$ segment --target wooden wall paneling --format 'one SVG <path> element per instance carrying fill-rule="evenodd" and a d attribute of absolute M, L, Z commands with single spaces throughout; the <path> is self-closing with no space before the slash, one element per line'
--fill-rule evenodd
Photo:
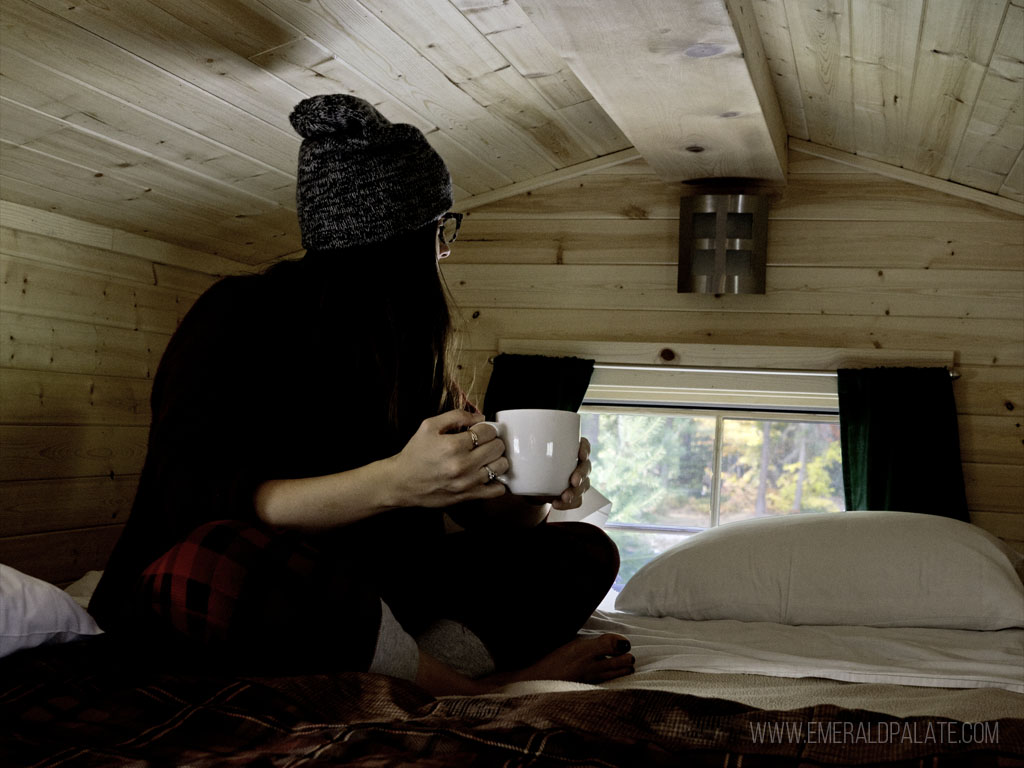
<path fill-rule="evenodd" d="M 628 165 L 475 209 L 465 225 L 466 238 L 443 268 L 454 294 L 479 282 L 484 265 L 504 278 L 463 302 L 466 346 L 475 352 L 469 365 L 482 388 L 490 374 L 489 355 L 501 349 L 499 340 L 514 337 L 545 340 L 554 345 L 584 339 L 600 350 L 612 350 L 616 342 L 650 341 L 652 356 L 661 342 L 763 346 L 770 357 L 781 345 L 833 347 L 869 355 L 892 352 L 904 361 L 954 351 L 959 378 L 954 383 L 969 504 L 976 522 L 1024 549 L 1024 451 L 1020 400 L 1024 399 L 1024 346 L 1021 335 L 1024 283 L 1024 230 L 1019 216 L 944 193 L 882 178 L 863 167 L 838 174 L 836 160 L 793 153 L 789 186 L 771 215 L 769 262 L 776 291 L 786 286 L 792 294 L 773 305 L 770 294 L 760 297 L 675 297 L 654 288 L 657 270 L 673 271 L 676 247 L 671 229 L 677 220 L 677 188 L 652 184 L 649 171 Z M 1001 317 L 981 318 L 993 290 L 1002 295 Z M 906 315 L 873 315 L 872 301 L 892 301 Z M 626 249 L 616 256 L 614 242 L 642 238 L 650 253 Z M 821 291 L 818 313 L 796 314 L 800 301 Z M 588 227 L 609 244 L 589 253 Z M 768 299 L 749 308 L 728 300 Z M 599 274 L 607 286 L 623 285 L 622 291 L 597 289 Z M 645 218 L 629 218 L 622 213 L 630 205 Z M 534 291 L 546 291 L 544 301 L 537 300 Z M 616 294 L 636 290 L 629 300 Z M 709 299 L 707 307 L 691 300 Z"/>
<path fill-rule="evenodd" d="M 490 360 L 494 353 L 488 350 L 464 349 L 460 351 L 457 367 L 458 379 L 470 402 L 482 410 L 484 403 L 484 397 L 490 373 Z"/>
<path fill-rule="evenodd" d="M 871 172 L 860 166 L 843 163 L 820 154 L 814 154 L 798 150 L 797 146 L 819 146 L 791 135 L 789 143 L 790 162 L 788 167 L 790 178 L 811 174 L 839 174 L 869 173 Z"/>
<path fill-rule="evenodd" d="M 762 111 L 755 81 L 742 55 L 739 37 L 745 26 L 733 26 L 725 3 L 695 2 L 682 4 L 657 0 L 602 6 L 599 23 L 586 2 L 520 0 L 519 4 L 571 67 L 662 179 L 675 181 L 718 176 L 784 180 L 784 161 L 774 145 L 772 113 Z M 639 70 L 645 74 L 638 78 L 633 73 Z M 674 86 L 685 81 L 686 89 Z"/>
<path fill-rule="evenodd" d="M 566 219 L 565 195 L 570 193 L 574 201 L 571 217 L 578 219 L 607 218 L 663 218 L 678 221 L 681 190 L 678 186 L 667 184 L 652 176 L 631 177 L 627 190 L 623 188 L 624 181 L 622 175 L 594 173 L 534 190 L 526 194 L 500 200 L 474 210 L 473 216 L 478 219 L 517 218 L 539 219 L 548 218 Z"/>
<path fill-rule="evenodd" d="M 34 261 L 91 273 L 120 278 L 145 284 L 154 282 L 153 264 L 130 255 L 117 253 L 110 250 L 79 244 L 72 244 L 41 235 L 0 226 L 0 252 L 24 260 Z"/>
<path fill-rule="evenodd" d="M 102 225 L 11 202 L 0 198 L 0 222 L 7 228 L 44 236 L 67 242 L 108 250 L 115 250 L 113 243 L 115 230 Z"/>
<path fill-rule="evenodd" d="M 148 210 L 157 204 L 162 208 L 169 227 L 193 225 L 211 241 L 232 244 L 246 238 L 272 239 L 282 231 L 298 245 L 299 233 L 295 212 L 249 194 L 237 192 L 226 185 L 188 171 L 180 171 L 167 164 L 69 128 L 23 144 L 14 154 L 14 158 L 32 164 L 29 173 L 36 168 L 53 168 L 63 172 L 69 169 L 93 190 L 112 188 L 113 200 L 123 202 L 127 208 Z M 235 231 L 223 222 L 238 223 L 243 221 L 245 230 Z M 160 179 L 160 186 L 145 186 L 153 174 Z M 12 157 L 12 148 L 5 143 L 5 163 Z M 9 175 L 18 175 L 8 164 L 5 169 Z M 27 150 L 32 156 L 21 157 Z"/>
<path fill-rule="evenodd" d="M 454 5 L 446 1 L 429 0 L 415 6 L 398 0 L 365 0 L 361 3 L 375 13 L 426 59 L 488 111 L 504 121 L 518 126 L 538 142 L 548 160 L 557 168 L 584 162 L 594 156 L 583 140 L 544 98 L 466 18 Z"/>
<path fill-rule="evenodd" d="M 968 202 L 944 193 L 901 182 L 880 182 L 872 174 L 853 173 L 849 174 L 808 174 L 792 180 L 784 189 L 771 191 L 770 219 L 847 221 L 1018 222 L 1020 217 L 978 203 Z M 567 218 L 565 195 L 571 193 L 573 204 L 571 217 L 577 219 L 608 218 L 663 218 L 678 221 L 680 197 L 684 194 L 683 188 L 664 183 L 652 176 L 635 176 L 625 187 L 622 175 L 613 173 L 594 173 L 535 190 L 528 194 L 501 200 L 474 210 L 473 216 L 479 219 L 522 218 Z"/>
<path fill-rule="evenodd" d="M 360 4 L 376 16 L 385 24 L 399 33 L 406 43 L 458 85 L 474 80 L 508 67 L 509 63 L 493 45 L 447 0 L 426 0 L 413 4 L 399 0 L 360 0 Z"/>
<path fill-rule="evenodd" d="M 198 295 L 204 291 L 217 280 L 216 276 L 176 266 L 152 262 L 135 256 L 79 244 L 72 245 L 66 242 L 24 231 L 0 227 L 0 252 L 26 260 L 37 261 L 71 269 L 103 275 Z"/>
<path fill-rule="evenodd" d="M 41 111 L 91 134 L 121 145 L 129 146 L 149 155 L 285 206 L 294 206 L 295 163 L 287 173 L 266 163 L 262 157 L 251 157 L 238 150 L 108 93 L 101 89 L 34 61 L 25 54 L 6 46 L 0 53 L 3 70 L 0 80 L 5 97 L 12 102 Z"/>
<path fill-rule="evenodd" d="M 197 296 L 201 294 L 218 281 L 219 277 L 170 265 L 155 263 L 152 266 L 154 277 L 153 284 L 164 289 Z"/>
<path fill-rule="evenodd" d="M 0 423 L 15 424 L 81 425 L 86 424 L 117 425 L 148 425 L 150 421 L 149 399 L 151 387 L 151 380 L 3 368 L 0 368 Z"/>
<path fill-rule="evenodd" d="M 459 199 L 459 208 L 464 212 L 499 201 L 574 179 L 605 169 L 612 168 L 620 164 L 630 162 L 639 156 L 635 149 L 630 148 L 606 156 L 594 158 L 585 162 L 553 171 L 522 182 L 516 182 L 502 189 L 487 192 L 464 199 Z"/>
<path fill-rule="evenodd" d="M 138 475 L 33 481 L 15 481 L 0 484 L 0 497 L 3 501 L 0 517 L 0 538 L 53 531 L 122 524 L 127 520 L 138 483 Z"/>
<path fill-rule="evenodd" d="M 509 61 L 516 71 L 529 81 L 554 108 L 560 109 L 591 100 L 592 96 L 565 61 L 553 48 L 550 43 L 531 21 L 519 5 L 515 3 L 480 4 L 477 0 L 452 0 L 452 4 L 459 9 L 468 21 Z"/>
<path fill-rule="evenodd" d="M 0 311 L 0 359 L 4 366 L 21 370 L 39 370 L 133 378 L 152 378 L 171 334 L 121 328 L 33 315 L 23 315 Z"/>
<path fill-rule="evenodd" d="M 297 101 L 302 97 L 292 88 L 242 57 L 222 48 L 204 34 L 153 4 L 134 0 L 105 0 L 102 4 L 86 3 L 69 4 L 60 0 L 31 0 L 34 4 L 123 49 L 132 51 L 136 56 L 221 99 L 286 134 L 293 132 L 287 118 L 275 105 Z"/>
<path fill-rule="evenodd" d="M 791 138 L 790 147 L 806 153 L 837 160 L 846 165 L 868 171 L 884 178 L 910 184 L 911 186 L 936 192 L 954 199 L 965 199 L 980 205 L 984 209 L 1006 212 L 1017 217 L 1024 216 L 1024 205 L 1011 199 L 904 168 L 879 162 L 869 158 Z"/>
<path fill-rule="evenodd" d="M 356 95 L 367 100 L 383 112 L 395 115 L 395 121 L 410 123 L 427 133 L 436 127 L 431 121 L 427 120 L 388 93 L 358 71 L 337 58 L 324 46 L 304 35 L 300 36 L 286 43 L 249 56 L 250 61 L 288 83 L 300 93 L 307 96 L 335 93 L 344 93 Z"/>
<path fill-rule="evenodd" d="M 899 3 L 889 3 L 884 0 L 869 0 L 850 4 L 850 23 L 854 111 L 853 142 L 856 153 L 898 166 L 904 141 L 905 117 L 913 88 L 914 68 L 918 49 L 917 40 L 923 13 L 923 0 L 905 0 Z"/>
<path fill-rule="evenodd" d="M 964 462 L 998 464 L 1012 464 L 1024 468 L 1024 420 L 1020 415 L 992 416 L 960 414 L 958 419 L 961 444 L 961 457 Z"/>
<path fill-rule="evenodd" d="M 904 269 L 956 269 L 987 270 L 1024 269 L 1024 254 L 1018 242 L 1021 230 L 1020 221 L 977 222 L 947 221 L 808 220 L 775 218 L 769 222 L 767 264 L 775 266 L 813 266 L 872 267 L 884 269 L 895 264 Z"/>
<path fill-rule="evenodd" d="M 242 263 L 117 229 L 22 205 L 6 200 L 0 200 L 0 219 L 7 228 L 35 235 L 41 235 L 64 243 L 79 244 L 123 254 L 129 254 L 151 262 L 165 264 L 197 272 L 218 275 L 232 274 L 253 271 L 252 267 Z"/>
<path fill-rule="evenodd" d="M 110 553 L 117 541 L 123 528 L 122 524 L 74 530 L 69 530 L 0 539 L 0 562 L 21 571 L 59 586 L 64 586 L 78 579 L 90 570 L 100 570 L 104 568 Z"/>
<path fill-rule="evenodd" d="M 674 367 L 744 368 L 831 372 L 843 367 L 872 367 L 899 363 L 952 368 L 955 356 L 950 350 L 934 352 L 909 349 L 853 349 L 846 347 L 832 347 L 729 344 L 682 344 L 672 340 L 632 341 L 605 341 L 502 338 L 498 344 L 498 353 L 530 354 L 592 358 L 601 363 L 661 366 L 669 370 Z"/>
<path fill-rule="evenodd" d="M 534 150 L 514 129 L 497 120 L 369 11 L 353 0 L 342 0 L 329 6 L 293 3 L 286 0 L 260 0 L 263 4 L 344 61 L 357 68 L 381 88 L 395 96 L 455 139 L 474 155 L 493 159 L 493 164 L 506 175 L 517 181 L 553 170 L 554 166 Z"/>
<path fill-rule="evenodd" d="M 305 94 L 314 95 L 325 93 L 351 93 L 369 101 L 391 121 L 415 125 L 426 134 L 428 140 L 444 159 L 455 181 L 461 186 L 474 194 L 510 184 L 512 180 L 483 159 L 471 153 L 448 134 L 384 90 L 364 75 L 337 58 L 323 46 L 306 36 L 287 44 L 252 57 L 253 61 L 291 84 Z"/>
<path fill-rule="evenodd" d="M 832 315 L 825 322 L 816 314 L 762 314 L 754 312 L 696 312 L 683 315 L 677 312 L 635 310 L 567 309 L 555 304 L 543 309 L 501 308 L 464 304 L 460 312 L 467 320 L 467 348 L 496 349 L 497 340 L 502 337 L 607 340 L 640 340 L 652 338 L 671 338 L 683 343 L 736 343 L 793 346 L 808 345 L 829 347 L 958 350 L 958 363 L 970 365 L 1024 366 L 1024 357 L 1018 324 L 1004 320 L 909 318 Z M 573 286 L 567 285 L 564 293 L 572 292 Z"/>
<path fill-rule="evenodd" d="M 0 256 L 3 277 L 0 283 L 0 298 L 6 311 L 134 329 L 172 333 L 195 299 L 195 295 L 176 292 L 157 287 L 108 279 L 7 256 Z"/>
<path fill-rule="evenodd" d="M 963 184 L 995 193 L 999 192 L 1009 170 L 1024 146 L 1024 90 L 1021 85 L 1024 80 L 1024 62 L 1021 55 L 1022 41 L 1024 37 L 1024 7 L 1010 3 L 1007 8 L 992 57 L 984 76 L 979 94 L 958 150 L 950 179 Z"/>
<path fill-rule="evenodd" d="M 991 57 L 1008 0 L 949 0 L 940 4 L 927 4 L 921 29 L 913 90 L 906 118 L 906 137 L 899 165 L 911 170 L 945 179 L 949 177 L 953 169 L 953 149 L 957 147 L 975 106 L 986 67 Z"/>
<path fill-rule="evenodd" d="M 1018 156 L 999 191 L 999 194 L 1017 201 L 1024 202 L 1024 149 Z"/>
<path fill-rule="evenodd" d="M 240 57 L 248 58 L 265 51 L 288 44 L 301 35 L 299 31 L 259 4 L 237 0 L 147 0 L 153 4 Z"/>
<path fill-rule="evenodd" d="M 912 184 L 882 180 L 872 174 L 847 174 L 832 176 L 824 174 L 802 176 L 798 184 L 790 183 L 773 202 L 770 214 L 772 218 L 880 221 L 1015 221 L 1020 217 L 984 204 L 963 200 L 948 194 Z"/>
<path fill-rule="evenodd" d="M 808 139 L 813 142 L 855 152 L 853 130 L 854 126 L 850 36 L 850 18 L 845 0 L 828 0 L 814 4 L 805 0 L 785 0 L 785 9 L 792 41 L 793 54 L 802 92 Z"/>
<path fill-rule="evenodd" d="M 451 264 L 444 268 L 448 286 L 458 304 L 542 309 L 551 306 L 578 309 L 747 312 L 762 313 L 809 313 L 821 315 L 860 315 L 1003 318 L 1024 319 L 1024 275 L 1017 272 L 978 272 L 970 270 L 926 270 L 768 267 L 766 295 L 719 296 L 677 293 L 675 283 L 676 266 Z"/>
<path fill-rule="evenodd" d="M 958 412 L 962 414 L 997 416 L 1012 416 L 1020 419 L 1024 418 L 1024 368 L 1012 366 L 972 365 L 958 365 L 957 370 L 960 374 L 960 379 L 954 383 L 954 393 Z"/>
<path fill-rule="evenodd" d="M 964 462 L 963 469 L 969 508 L 976 511 L 971 514 L 988 516 L 989 512 L 1012 514 L 1017 521 L 1016 526 L 1024 525 L 1024 515 L 1020 514 L 1024 506 L 1024 470 L 1020 465 Z M 1024 536 L 1010 537 L 1024 540 Z"/>
<path fill-rule="evenodd" d="M 486 109 L 501 119 L 517 125 L 537 142 L 553 165 L 557 168 L 573 165 L 591 159 L 593 155 L 585 140 L 559 112 L 552 109 L 515 69 L 508 65 L 496 71 L 482 74 L 459 84 L 460 88 L 471 96 Z"/>
<path fill-rule="evenodd" d="M 68 162 L 86 166 L 93 170 L 138 186 L 143 189 L 153 189 L 186 205 L 188 211 L 194 209 L 201 218 L 206 211 L 213 222 L 227 216 L 256 214 L 274 210 L 281 207 L 278 203 L 238 189 L 231 183 L 218 180 L 189 169 L 183 169 L 165 160 L 91 134 L 56 118 L 7 102 L 5 106 L 6 118 L 22 124 L 30 121 L 22 119 L 26 114 L 50 126 L 41 135 L 23 140 L 22 146 Z M 153 185 L 153 179 L 159 179 L 159 186 Z"/>
<path fill-rule="evenodd" d="M 774 149 L 775 159 L 782 173 L 777 182 L 784 183 L 787 175 L 788 152 L 787 147 L 788 133 L 780 107 L 778 96 L 760 32 L 754 7 L 756 0 L 723 0 L 740 46 L 750 80 L 760 106 L 760 111 Z M 759 175 L 754 178 L 772 178 Z M 730 117 L 726 112 L 722 117 Z"/>
<path fill-rule="evenodd" d="M 769 68 L 787 129 L 789 135 L 804 139 L 809 139 L 803 100 L 788 23 L 785 2 L 754 2 L 753 8 Z"/>
<path fill-rule="evenodd" d="M 985 529 L 1006 541 L 1011 547 L 1019 552 L 1024 552 L 1024 516 L 1005 512 L 985 511 L 971 511 L 971 522 Z"/>
<path fill-rule="evenodd" d="M 225 101 L 209 98 L 205 91 L 55 15 L 26 0 L 5 0 L 4 15 L 9 31 L 5 36 L 4 45 L 41 64 L 160 117 L 241 152 L 287 174 L 293 174 L 299 137 L 292 132 L 277 129 Z"/>
<path fill-rule="evenodd" d="M 184 205 L 159 193 L 106 176 L 101 172 L 3 142 L 0 146 L 3 162 L 3 184 L 0 191 L 7 200 L 46 209 L 56 207 L 59 212 L 105 224 L 113 228 L 134 229 L 137 233 L 166 238 L 171 242 L 219 255 L 229 255 L 237 259 L 250 259 L 268 248 L 263 242 L 242 244 L 220 238 L 219 221 L 196 217 L 197 209 L 188 210 Z M 59 179 L 61 192 L 36 186 L 34 179 Z"/>
<path fill-rule="evenodd" d="M 103 476 L 137 475 L 141 470 L 147 447 L 148 427 L 142 426 L 66 425 L 59 426 L 35 425 L 0 425 L 0 438 L 4 447 L 4 460 L 0 465 L 0 481 L 75 478 Z"/>
<path fill-rule="evenodd" d="M 968 266 L 973 270 L 1001 270 L 1015 263 L 1024 267 L 1024 254 L 1015 240 L 1022 226 L 1014 221 L 984 223 L 973 222 L 854 221 L 772 219 L 768 228 L 767 261 L 770 266 L 794 266 L 887 268 L 897 254 L 901 269 L 956 269 Z M 471 213 L 464 221 L 457 243 L 445 265 L 468 263 L 678 264 L 678 221 L 669 219 L 480 219 Z"/>
<path fill-rule="evenodd" d="M 427 140 L 435 151 L 442 156 L 452 175 L 453 181 L 453 198 L 456 200 L 509 186 L 514 182 L 502 172 L 468 152 L 465 147 L 452 138 L 447 132 L 435 130 L 425 135 Z M 460 188 L 461 192 L 454 188 Z"/>
<path fill-rule="evenodd" d="M 631 147 L 631 142 L 596 100 L 590 99 L 558 109 L 559 116 L 568 121 L 572 127 L 598 156 L 605 156 Z"/>
<path fill-rule="evenodd" d="M 500 264 L 532 263 L 567 264 L 676 264 L 678 260 L 678 221 L 669 219 L 582 220 L 572 219 L 512 219 L 506 220 L 480 219 L 471 211 L 464 221 L 451 255 L 442 265 L 443 270 L 450 265 L 467 263 Z"/>

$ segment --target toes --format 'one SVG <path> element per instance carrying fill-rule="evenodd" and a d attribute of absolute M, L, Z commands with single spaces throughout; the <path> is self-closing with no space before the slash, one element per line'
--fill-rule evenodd
<path fill-rule="evenodd" d="M 619 656 L 629 651 L 631 647 L 629 640 L 621 635 L 608 633 L 600 636 L 597 640 L 600 645 L 602 655 L 611 656 Z"/>
<path fill-rule="evenodd" d="M 587 681 L 593 683 L 606 681 L 634 673 L 635 669 L 635 658 L 631 655 L 623 655 L 606 659 L 599 663 L 599 665 L 591 671 L 591 674 L 587 676 Z"/>

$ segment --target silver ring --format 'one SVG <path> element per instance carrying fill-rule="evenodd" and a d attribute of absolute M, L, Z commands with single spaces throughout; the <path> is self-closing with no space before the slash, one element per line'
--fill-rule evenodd
<path fill-rule="evenodd" d="M 484 468 L 488 476 L 487 483 L 493 482 L 497 478 L 497 474 L 487 465 L 484 465 L 483 469 Z"/>
<path fill-rule="evenodd" d="M 472 440 L 474 449 L 478 447 L 479 443 L 479 439 L 476 433 L 475 433 L 470 426 L 467 430 Z"/>

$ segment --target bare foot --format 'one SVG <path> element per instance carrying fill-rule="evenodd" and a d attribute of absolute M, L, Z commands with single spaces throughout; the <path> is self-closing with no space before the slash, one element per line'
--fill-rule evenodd
<path fill-rule="evenodd" d="M 531 680 L 561 680 L 588 683 L 598 683 L 634 673 L 635 657 L 629 653 L 629 641 L 623 636 L 609 633 L 593 638 L 578 638 L 557 649 L 525 669 L 489 676 L 481 681 L 499 686 L 515 682 Z"/>
<path fill-rule="evenodd" d="M 456 672 L 446 665 L 421 652 L 416 683 L 433 695 L 471 695 L 491 692 L 510 683 L 532 680 L 562 680 L 587 683 L 598 683 L 634 673 L 635 657 L 629 653 L 630 643 L 624 636 L 607 633 L 594 638 L 577 638 L 557 649 L 530 666 L 521 670 L 495 674 L 479 679 L 468 678 Z"/>

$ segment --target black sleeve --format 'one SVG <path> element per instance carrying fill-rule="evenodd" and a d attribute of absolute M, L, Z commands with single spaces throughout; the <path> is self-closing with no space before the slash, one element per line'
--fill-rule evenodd
<path fill-rule="evenodd" d="M 264 321 L 250 277 L 222 280 L 199 299 L 168 344 L 155 380 L 151 401 L 153 419 L 144 476 L 147 504 L 159 507 L 157 514 L 169 524 L 175 538 L 180 538 L 202 523 L 219 519 L 255 519 L 252 498 L 255 488 L 265 480 L 273 437 L 261 431 L 257 409 L 269 406 L 262 369 L 266 367 L 264 356 L 274 352 L 261 347 Z"/>

